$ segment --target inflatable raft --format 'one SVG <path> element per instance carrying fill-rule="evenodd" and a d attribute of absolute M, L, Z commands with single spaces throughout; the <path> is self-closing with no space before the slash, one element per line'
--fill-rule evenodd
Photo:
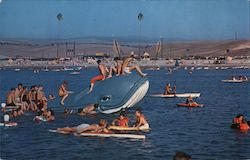
<path fill-rule="evenodd" d="M 145 139 L 146 137 L 145 135 L 131 134 L 124 134 L 112 133 L 108 133 L 92 132 L 83 132 L 85 133 L 78 134 L 74 134 L 75 136 L 82 137 L 109 137 L 120 138 L 124 138 L 139 139 Z"/>
<path fill-rule="evenodd" d="M 181 94 L 167 94 L 169 95 L 161 94 L 154 94 L 150 96 L 154 97 L 167 98 L 176 98 L 174 97 L 182 98 L 186 98 L 192 96 L 190 97 L 195 98 L 200 97 L 200 93 L 183 93 Z"/>
<path fill-rule="evenodd" d="M 197 103 L 189 104 L 184 103 L 180 103 L 175 105 L 178 105 L 176 106 L 183 107 L 202 107 L 205 105 L 201 104 L 195 104 Z"/>
<path fill-rule="evenodd" d="M 114 126 L 110 126 L 107 128 L 111 130 L 124 131 L 147 131 L 151 129 L 149 129 L 143 130 L 142 128 L 142 130 L 136 127 L 126 127 Z"/>

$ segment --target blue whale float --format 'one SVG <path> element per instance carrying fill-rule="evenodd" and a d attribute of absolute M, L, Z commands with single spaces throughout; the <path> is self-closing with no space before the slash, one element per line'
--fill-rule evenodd
<path fill-rule="evenodd" d="M 99 104 L 98 109 L 101 113 L 109 114 L 112 113 L 118 112 L 134 106 L 136 104 L 143 99 L 147 92 L 149 87 L 149 82 L 146 77 L 142 77 L 135 73 L 134 73 L 126 75 L 114 76 L 111 78 L 101 81 L 96 82 L 96 83 L 93 90 L 90 94 L 87 94 L 88 90 L 88 88 L 78 94 L 75 98 L 75 103 L 79 105 L 93 104 L 97 103 Z"/>

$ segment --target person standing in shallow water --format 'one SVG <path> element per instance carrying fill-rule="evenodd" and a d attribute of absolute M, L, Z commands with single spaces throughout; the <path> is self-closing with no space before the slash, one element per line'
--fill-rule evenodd
<path fill-rule="evenodd" d="M 58 94 L 62 99 L 61 98 L 60 104 L 63 105 L 64 105 L 64 100 L 68 97 L 69 93 L 69 91 L 67 89 L 68 82 L 67 81 L 63 81 L 63 82 L 59 89 Z"/>

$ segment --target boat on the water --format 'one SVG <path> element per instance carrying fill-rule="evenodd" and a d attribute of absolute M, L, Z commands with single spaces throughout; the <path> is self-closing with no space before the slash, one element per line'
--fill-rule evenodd
<path fill-rule="evenodd" d="M 243 80 L 221 80 L 222 82 L 231 83 L 241 83 L 245 81 Z"/>
<path fill-rule="evenodd" d="M 16 72 L 17 72 L 21 70 L 22 69 L 17 68 L 13 70 Z"/>
<path fill-rule="evenodd" d="M 168 95 L 162 94 L 154 94 L 150 96 L 154 97 L 169 98 L 175 98 L 176 97 L 181 98 L 185 98 L 190 97 L 195 98 L 200 97 L 200 93 L 182 93 L 178 94 L 166 94 Z"/>
<path fill-rule="evenodd" d="M 72 75 L 79 75 L 81 73 L 79 72 L 74 71 L 74 72 L 69 73 Z"/>
<path fill-rule="evenodd" d="M 175 105 L 178 105 L 176 106 L 183 107 L 202 107 L 205 105 L 201 104 L 193 103 L 192 104 L 180 103 Z"/>

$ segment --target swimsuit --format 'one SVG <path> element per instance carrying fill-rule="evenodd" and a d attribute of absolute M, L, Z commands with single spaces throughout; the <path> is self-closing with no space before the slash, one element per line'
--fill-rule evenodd
<path fill-rule="evenodd" d="M 131 74 L 131 72 L 129 68 L 130 67 L 124 67 L 124 72 L 128 74 Z"/>
<path fill-rule="evenodd" d="M 147 123 L 139 127 L 140 130 L 145 130 L 149 129 L 149 124 Z"/>
<path fill-rule="evenodd" d="M 83 124 L 78 125 L 76 128 L 77 132 L 84 128 L 88 127 L 90 125 L 88 124 L 83 123 Z"/>
<path fill-rule="evenodd" d="M 106 78 L 105 77 L 104 75 L 99 75 L 94 77 L 93 77 L 90 82 L 93 84 L 97 81 L 100 81 Z"/>

